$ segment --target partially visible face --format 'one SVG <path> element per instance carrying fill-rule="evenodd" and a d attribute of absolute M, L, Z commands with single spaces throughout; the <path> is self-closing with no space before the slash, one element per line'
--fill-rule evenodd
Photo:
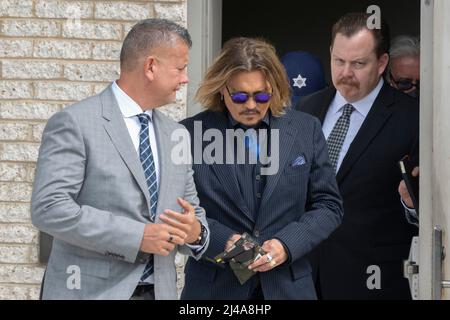
<path fill-rule="evenodd" d="M 416 85 L 420 78 L 420 59 L 417 57 L 407 56 L 396 58 L 391 60 L 391 85 L 395 88 L 400 89 L 395 82 L 410 82 Z M 408 90 L 403 90 L 404 93 L 410 93 L 416 90 L 414 86 Z"/>
<path fill-rule="evenodd" d="M 227 86 L 230 92 L 228 92 L 227 88 L 223 88 L 221 92 L 224 97 L 224 101 L 227 108 L 234 120 L 246 126 L 252 127 L 258 125 L 266 115 L 270 106 L 270 100 L 266 103 L 257 103 L 253 97 L 251 97 L 243 104 L 236 103 L 232 101 L 230 94 L 241 93 L 254 94 L 263 92 L 267 93 L 271 93 L 271 88 L 265 76 L 262 72 L 257 70 L 258 71 L 245 72 L 241 72 L 235 75 L 228 81 Z"/>
<path fill-rule="evenodd" d="M 375 51 L 375 40 L 372 34 L 369 30 L 364 29 L 351 37 L 347 37 L 340 33 L 337 34 L 331 49 L 331 64 L 332 80 L 335 87 L 347 101 L 351 103 L 359 101 L 368 95 L 377 85 L 386 67 L 389 60 L 388 55 L 385 54 L 378 58 Z"/>
<path fill-rule="evenodd" d="M 165 105 L 176 101 L 176 94 L 179 89 L 189 81 L 187 73 L 187 69 L 189 58 L 189 47 L 181 40 L 177 40 L 175 46 L 167 46 L 157 50 L 156 57 L 153 67 L 153 85 L 155 90 L 151 93 L 158 96 L 154 99 L 159 101 L 158 105 Z"/>

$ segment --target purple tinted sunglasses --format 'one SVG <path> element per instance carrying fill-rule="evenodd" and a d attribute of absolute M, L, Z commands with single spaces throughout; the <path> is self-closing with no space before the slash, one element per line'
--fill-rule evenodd
<path fill-rule="evenodd" d="M 226 87 L 228 92 L 230 96 L 232 101 L 237 104 L 243 104 L 247 102 L 251 97 L 254 99 L 256 103 L 268 103 L 272 96 L 272 94 L 265 92 L 258 92 L 251 94 L 243 92 L 241 92 L 231 93 L 227 85 Z"/>

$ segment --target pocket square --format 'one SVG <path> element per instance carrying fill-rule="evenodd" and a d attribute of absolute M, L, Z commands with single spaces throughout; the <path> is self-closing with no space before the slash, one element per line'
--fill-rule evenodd
<path fill-rule="evenodd" d="M 299 156 L 297 159 L 292 162 L 291 167 L 298 167 L 306 164 L 306 160 L 304 156 Z"/>

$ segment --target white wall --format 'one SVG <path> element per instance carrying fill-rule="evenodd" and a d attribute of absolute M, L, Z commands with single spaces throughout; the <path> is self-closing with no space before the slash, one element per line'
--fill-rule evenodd
<path fill-rule="evenodd" d="M 201 106 L 195 102 L 194 97 L 199 85 L 202 80 L 207 69 L 212 63 L 214 59 L 221 49 L 222 35 L 222 0 L 187 0 L 187 17 L 188 29 L 193 40 L 193 46 L 190 53 L 189 76 L 190 82 L 188 87 L 187 108 L 187 115 L 192 116 L 203 110 Z"/>
<path fill-rule="evenodd" d="M 420 299 L 440 299 L 440 276 L 439 272 L 440 260 L 432 261 L 433 251 L 437 249 L 433 245 L 433 228 L 440 227 L 444 232 L 443 244 L 446 248 L 450 248 L 450 239 L 447 234 L 450 227 L 450 89 L 450 0 L 422 0 L 422 40 L 421 109 L 421 152 L 420 237 Z M 443 280 L 450 278 L 450 262 L 448 258 L 443 264 Z M 443 291 L 443 299 L 450 299 L 449 291 Z"/>

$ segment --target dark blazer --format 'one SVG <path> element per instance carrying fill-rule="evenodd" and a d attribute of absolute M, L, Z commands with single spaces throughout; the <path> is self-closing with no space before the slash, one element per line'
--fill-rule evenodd
<path fill-rule="evenodd" d="M 289 261 L 266 273 L 260 273 L 261 286 L 266 299 L 316 299 L 310 264 L 304 256 L 326 238 L 340 224 L 342 217 L 342 205 L 333 171 L 329 163 L 325 140 L 318 121 L 309 115 L 289 109 L 287 114 L 279 118 L 271 117 L 271 129 L 279 129 L 280 141 L 279 173 L 267 177 L 259 211 L 256 218 L 249 212 L 238 186 L 234 165 L 220 165 L 194 164 L 194 176 L 201 205 L 206 209 L 210 230 L 210 243 L 205 256 L 212 258 L 224 250 L 227 240 L 234 234 L 250 233 L 261 245 L 267 240 L 278 239 L 286 246 L 289 256 Z M 199 262 L 189 258 L 185 269 L 186 277 L 182 299 L 246 299 L 257 283 L 255 276 L 242 287 L 229 266 L 223 269 L 203 259 Z M 228 119 L 225 113 L 207 111 L 182 122 L 191 134 L 193 150 L 202 144 L 201 137 L 194 136 L 194 122 L 202 123 L 202 132 L 211 129 L 218 129 L 225 135 Z M 299 166 L 291 166 L 301 155 L 307 163 Z M 203 143 L 200 151 L 207 145 Z"/>
<path fill-rule="evenodd" d="M 397 162 L 407 154 L 418 160 L 419 118 L 419 106 L 415 100 L 389 86 L 385 83 L 366 119 L 350 147 L 337 175 L 337 179 L 344 202 L 344 217 L 342 225 L 312 253 L 312 260 L 318 274 L 316 281 L 317 288 L 323 299 L 410 299 L 410 292 L 407 280 L 403 278 L 403 261 L 408 257 L 411 240 L 417 233 L 417 228 L 407 223 L 398 192 L 399 183 L 402 179 Z M 304 99 L 297 105 L 297 109 L 314 115 L 323 123 L 329 107 L 336 93 L 335 88 L 327 88 Z M 370 266 L 380 267 L 380 278 L 381 290 L 368 290 L 368 284 L 376 284 L 376 275 Z"/>

